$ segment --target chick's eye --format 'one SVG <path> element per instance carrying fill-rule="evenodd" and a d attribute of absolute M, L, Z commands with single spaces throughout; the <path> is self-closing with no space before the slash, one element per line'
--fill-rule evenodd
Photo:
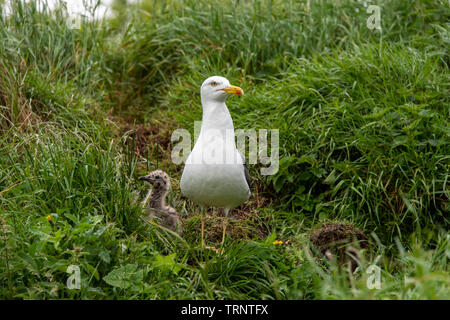
<path fill-rule="evenodd" d="M 214 81 L 213 81 L 209 84 L 214 87 L 218 85 L 218 83 Z"/>

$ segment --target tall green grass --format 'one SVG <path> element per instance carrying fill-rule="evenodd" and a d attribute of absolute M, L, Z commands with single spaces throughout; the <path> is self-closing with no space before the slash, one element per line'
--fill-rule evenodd
<path fill-rule="evenodd" d="M 135 95 L 145 95 L 146 99 L 160 99 L 159 85 L 177 76 L 184 77 L 189 69 L 200 70 L 205 74 L 219 73 L 236 77 L 249 77 L 263 80 L 268 76 L 280 74 L 289 67 L 289 62 L 299 57 L 329 54 L 335 49 L 354 50 L 359 44 L 385 42 L 390 43 L 404 43 L 424 46 L 422 39 L 445 37 L 438 42 L 441 51 L 445 51 L 446 45 L 444 26 L 449 17 L 448 4 L 441 1 L 387 1 L 378 3 L 382 8 L 382 31 L 368 29 L 365 22 L 369 16 L 363 4 L 357 1 L 234 1 L 145 1 L 139 6 L 119 15 L 115 25 L 122 43 L 120 60 L 112 65 L 120 66 L 118 80 L 126 73 L 126 82 L 118 82 L 128 86 L 128 91 L 136 94 L 123 101 L 121 108 L 133 103 Z M 129 84 L 138 87 L 134 90 L 130 90 Z M 441 52 L 447 60 L 449 55 Z M 143 82 L 134 82 L 137 77 Z"/>
<path fill-rule="evenodd" d="M 11 15 L 0 19 L 0 272 L 1 298 L 164 299 L 449 299 L 449 237 L 448 233 L 449 117 L 448 3 L 443 1 L 382 1 L 382 32 L 367 29 L 364 4 L 354 1 L 143 1 L 139 7 L 115 5 L 118 16 L 109 20 L 82 22 L 79 29 L 70 28 L 64 8 L 39 10 L 38 1 L 14 1 Z M 137 156 L 123 125 L 166 126 L 193 129 L 193 121 L 201 119 L 199 85 L 211 74 L 222 74 L 245 90 L 246 96 L 227 101 L 237 128 L 276 128 L 280 130 L 280 171 L 273 177 L 260 176 L 257 165 L 250 168 L 259 197 L 268 198 L 263 207 L 247 208 L 251 219 L 243 221 L 250 239 L 229 238 L 223 255 L 198 249 L 198 211 L 179 194 L 178 183 L 182 167 L 167 162 L 167 154 L 155 154 L 156 144 L 150 135 L 147 158 Z M 354 275 L 314 255 L 308 245 L 309 233 L 322 222 L 332 220 L 352 222 L 370 236 L 372 244 Z M 182 239 L 139 220 L 142 187 L 135 178 L 144 171 L 162 166 L 169 171 L 174 185 L 169 199 L 188 222 Z M 80 266 L 82 280 L 81 291 L 66 288 L 68 265 Z M 367 269 L 372 264 L 381 268 L 382 289 L 367 289 Z M 289 245 L 275 246 L 274 240 L 289 240 Z"/>

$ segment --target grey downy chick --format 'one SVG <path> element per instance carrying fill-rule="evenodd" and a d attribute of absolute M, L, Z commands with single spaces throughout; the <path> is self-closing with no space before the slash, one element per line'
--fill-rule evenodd
<path fill-rule="evenodd" d="M 166 205 L 166 197 L 170 187 L 170 178 L 163 170 L 156 170 L 149 173 L 148 175 L 140 177 L 139 180 L 148 182 L 152 187 L 144 201 L 144 204 L 148 204 L 146 211 L 147 215 L 145 218 L 147 220 L 156 217 L 159 221 L 161 225 L 179 234 L 182 234 L 182 222 L 176 210 L 171 207 Z"/>

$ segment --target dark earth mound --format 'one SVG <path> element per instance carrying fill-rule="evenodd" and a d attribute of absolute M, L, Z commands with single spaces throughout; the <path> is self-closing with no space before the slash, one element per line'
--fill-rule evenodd
<path fill-rule="evenodd" d="M 312 233 L 310 240 L 314 247 L 320 251 L 322 255 L 326 256 L 330 260 L 335 260 L 341 265 L 350 263 L 350 267 L 352 272 L 357 268 L 357 260 L 361 259 L 359 249 L 363 249 L 368 247 L 368 238 L 364 233 L 350 225 L 342 223 L 325 223 L 318 229 Z"/>

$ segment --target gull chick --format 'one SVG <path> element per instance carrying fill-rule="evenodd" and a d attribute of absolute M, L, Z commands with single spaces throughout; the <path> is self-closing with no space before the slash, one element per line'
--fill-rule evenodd
<path fill-rule="evenodd" d="M 139 180 L 148 182 L 152 187 L 144 201 L 144 205 L 148 203 L 146 220 L 151 220 L 154 216 L 159 220 L 161 225 L 179 234 L 182 232 L 182 223 L 177 211 L 173 208 L 166 205 L 166 197 L 170 187 L 170 179 L 167 173 L 161 170 L 156 170 L 149 173 L 148 175 L 140 177 Z"/>

